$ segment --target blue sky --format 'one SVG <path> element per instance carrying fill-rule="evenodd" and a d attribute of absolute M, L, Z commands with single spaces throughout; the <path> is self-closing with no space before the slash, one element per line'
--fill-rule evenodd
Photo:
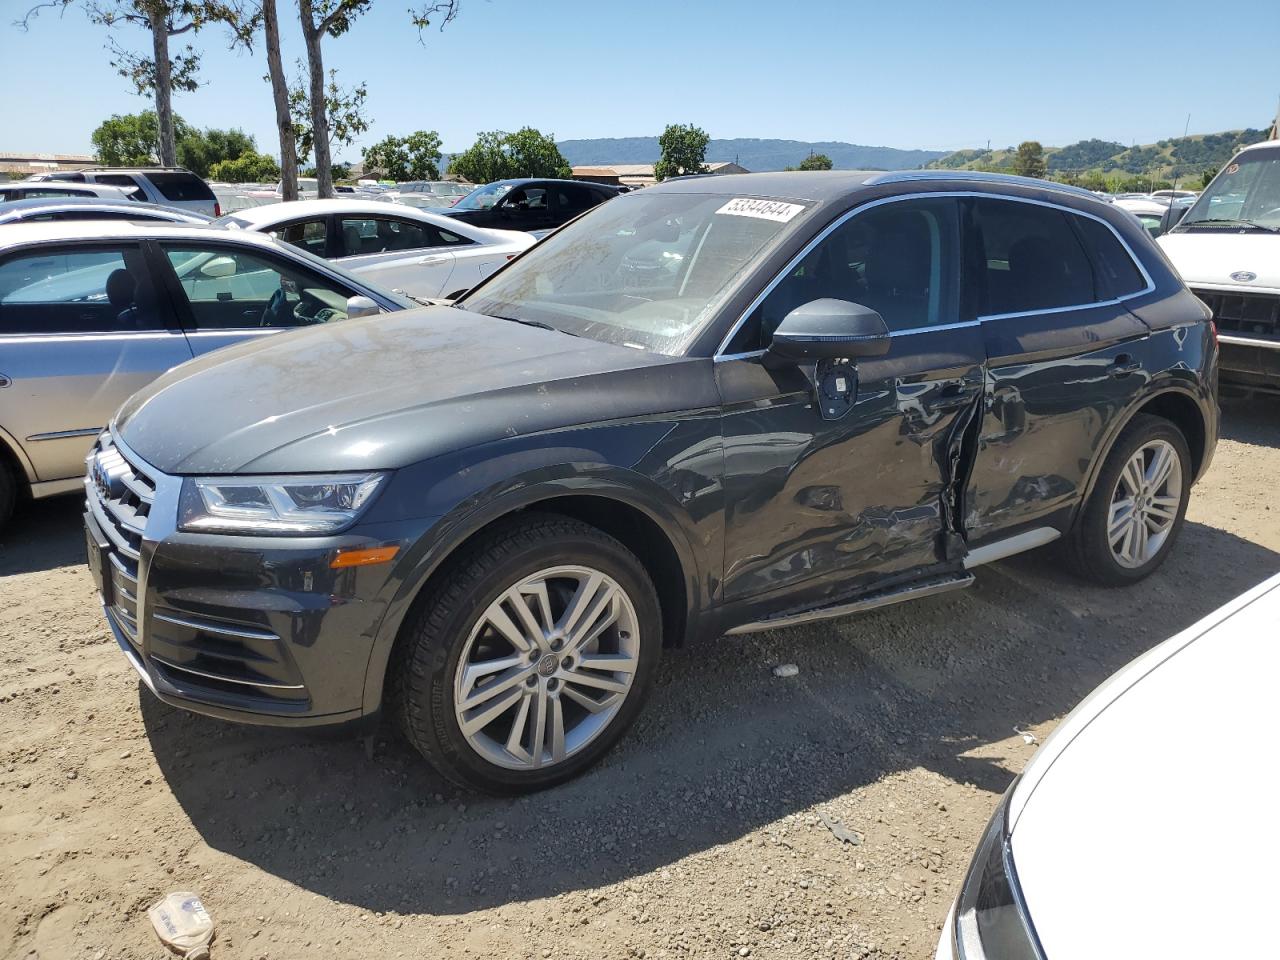
<path fill-rule="evenodd" d="M 410 0 L 380 0 L 349 33 L 326 43 L 327 62 L 346 84 L 367 81 L 372 128 L 357 147 L 337 150 L 341 158 L 356 159 L 359 147 L 389 134 L 436 128 L 450 151 L 467 147 L 477 131 L 533 125 L 562 139 L 657 134 L 667 122 L 695 122 L 715 137 L 770 137 L 937 149 L 1007 145 L 1030 137 L 1055 146 L 1091 136 L 1139 144 L 1181 134 L 1189 112 L 1192 133 L 1262 125 L 1274 115 L 1280 89 L 1280 1 L 1236 0 L 1228 4 L 1078 0 L 1070 5 L 1025 1 L 879 3 L 797 0 L 787 3 L 648 0 L 638 3 L 513 0 L 463 0 L 460 16 L 442 33 L 429 31 L 423 46 L 406 20 Z M 0 150 L 89 152 L 91 130 L 105 117 L 148 107 L 109 66 L 105 32 L 77 13 L 42 15 L 25 34 L 10 23 L 35 0 L 1 0 L 0 47 L 8 106 L 0 132 Z M 242 127 L 273 153 L 274 130 L 264 57 L 228 52 L 223 34 L 211 29 L 196 39 L 205 52 L 202 89 L 175 98 L 176 112 L 197 126 Z M 288 73 L 302 50 L 293 0 L 279 0 Z M 145 35 L 120 30 L 119 42 L 142 49 Z"/>

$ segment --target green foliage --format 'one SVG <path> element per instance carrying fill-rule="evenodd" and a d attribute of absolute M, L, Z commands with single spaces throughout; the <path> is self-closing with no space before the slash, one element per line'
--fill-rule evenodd
<path fill-rule="evenodd" d="M 1012 165 L 1013 172 L 1017 175 L 1041 179 L 1045 177 L 1047 170 L 1043 146 L 1037 141 L 1025 141 L 1018 146 Z"/>
<path fill-rule="evenodd" d="M 1202 171 L 1200 184 L 1200 188 L 1203 189 L 1207 187 L 1220 170 L 1220 167 L 1214 167 L 1203 171 Z"/>
<path fill-rule="evenodd" d="M 1052 151 L 1048 154 L 1047 161 L 1048 169 L 1054 171 L 1082 171 L 1098 166 L 1125 149 L 1122 143 L 1089 138 Z"/>
<path fill-rule="evenodd" d="M 441 140 L 437 132 L 419 130 L 405 137 L 388 136 L 378 143 L 365 149 L 363 156 L 366 170 L 377 167 L 385 170 L 387 178 L 398 181 L 415 180 L 439 180 L 439 162 L 441 158 Z"/>
<path fill-rule="evenodd" d="M 350 178 L 351 169 L 349 164 L 339 162 L 330 165 L 331 178 L 335 181 L 345 180 Z M 310 178 L 316 178 L 318 175 L 318 169 L 314 164 L 303 169 L 299 176 Z"/>
<path fill-rule="evenodd" d="M 369 128 L 369 120 L 364 113 L 368 87 L 363 83 L 351 88 L 341 88 L 336 79 L 337 71 L 331 69 L 325 97 L 330 147 L 334 144 L 350 145 Z M 304 162 L 309 158 L 314 146 L 309 86 L 298 62 L 299 73 L 289 90 L 289 108 L 293 123 L 298 160 Z"/>
<path fill-rule="evenodd" d="M 159 135 L 157 118 L 154 111 L 145 111 L 137 114 L 113 115 L 97 127 L 90 136 L 98 163 L 110 166 L 139 166 L 156 164 L 159 153 Z M 174 120 L 176 140 L 184 132 L 189 132 L 189 128 L 176 114 Z"/>
<path fill-rule="evenodd" d="M 203 131 L 193 130 L 177 138 L 176 149 L 178 163 L 202 177 L 210 176 L 213 167 L 219 163 L 236 160 L 245 155 L 256 155 L 256 143 L 253 137 L 239 129 L 223 130 L 210 128 Z"/>
<path fill-rule="evenodd" d="M 212 180 L 233 183 L 263 183 L 280 179 L 280 167 L 274 157 L 251 150 L 242 153 L 233 159 L 225 159 L 218 161 L 211 166 L 207 175 Z"/>
<path fill-rule="evenodd" d="M 801 161 L 796 169 L 803 171 L 820 171 L 831 170 L 833 167 L 833 163 L 830 157 L 824 154 L 817 154 L 811 153 Z"/>
<path fill-rule="evenodd" d="M 519 177 L 543 177 L 566 178 L 571 175 L 571 168 L 559 150 L 552 135 L 545 135 L 532 127 L 524 127 L 514 133 L 495 131 L 479 133 L 473 146 L 451 159 L 448 171 L 474 183 L 484 183 Z"/>
<path fill-rule="evenodd" d="M 693 125 L 672 124 L 667 126 L 659 139 L 660 158 L 654 168 L 655 178 L 660 181 L 675 176 L 706 173 L 705 156 L 710 137 L 704 130 Z"/>

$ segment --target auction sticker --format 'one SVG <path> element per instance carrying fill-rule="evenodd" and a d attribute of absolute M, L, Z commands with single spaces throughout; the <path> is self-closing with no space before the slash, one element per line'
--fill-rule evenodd
<path fill-rule="evenodd" d="M 746 198 L 736 198 L 729 201 L 716 211 L 717 214 L 749 217 L 774 221 L 784 223 L 788 222 L 805 209 L 803 205 L 777 201 Z"/>

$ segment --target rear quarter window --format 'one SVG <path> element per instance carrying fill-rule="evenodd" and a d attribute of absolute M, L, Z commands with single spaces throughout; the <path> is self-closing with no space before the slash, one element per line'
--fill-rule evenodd
<path fill-rule="evenodd" d="M 1087 248 L 1092 254 L 1101 279 L 1106 285 L 1110 294 L 1115 297 L 1127 296 L 1146 290 L 1147 282 L 1134 260 L 1112 230 L 1103 223 L 1088 217 L 1078 216 L 1076 222 L 1080 228 Z"/>
<path fill-rule="evenodd" d="M 147 177 L 164 197 L 171 201 L 214 201 L 214 195 L 206 183 L 194 174 L 179 172 L 165 172 L 161 173 L 148 173 Z"/>

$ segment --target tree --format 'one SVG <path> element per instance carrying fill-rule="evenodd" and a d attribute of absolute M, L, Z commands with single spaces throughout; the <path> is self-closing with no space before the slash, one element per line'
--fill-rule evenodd
<path fill-rule="evenodd" d="M 318 195 L 322 198 L 333 197 L 330 145 L 335 136 L 330 131 L 331 120 L 335 119 L 328 111 L 329 100 L 326 94 L 322 42 L 325 37 L 337 37 L 347 32 L 357 18 L 371 7 L 373 0 L 298 0 L 299 11 L 307 57 L 308 73 L 307 93 L 316 165 L 319 171 Z M 430 3 L 419 11 L 410 10 L 411 21 L 421 34 L 434 18 L 443 26 L 455 19 L 460 0 L 443 0 Z"/>
<path fill-rule="evenodd" d="M 99 163 L 109 166 L 142 166 L 155 164 L 160 153 L 159 128 L 156 112 L 147 111 L 137 114 L 113 115 L 97 127 L 91 135 L 95 156 Z M 190 130 L 182 119 L 176 116 L 171 119 L 175 129 L 185 135 Z"/>
<path fill-rule="evenodd" d="M 437 132 L 421 130 L 402 138 L 389 136 L 365 150 L 363 155 L 366 171 L 375 168 L 385 169 L 387 178 L 399 181 L 412 180 L 439 180 L 439 162 L 441 158 L 441 140 Z"/>
<path fill-rule="evenodd" d="M 706 173 L 705 156 L 710 137 L 704 130 L 692 125 L 669 124 L 659 138 L 660 158 L 654 168 L 655 177 L 660 181 L 674 176 Z"/>
<path fill-rule="evenodd" d="M 817 154 L 811 153 L 803 159 L 797 167 L 786 167 L 787 170 L 813 171 L 826 170 L 831 170 L 833 167 L 833 163 L 830 157 L 824 154 Z"/>
<path fill-rule="evenodd" d="M 179 163 L 201 177 L 206 177 L 214 165 L 224 161 L 233 161 L 246 154 L 256 154 L 256 143 L 253 137 L 239 129 L 223 130 L 211 128 L 202 131 L 191 130 L 177 140 L 177 154 Z"/>
<path fill-rule="evenodd" d="M 1023 141 L 1018 147 L 1012 165 L 1014 174 L 1022 176 L 1040 179 L 1044 179 L 1047 169 L 1043 147 L 1038 141 Z"/>
<path fill-rule="evenodd" d="M 217 161 L 209 170 L 208 176 L 211 180 L 233 183 L 269 182 L 279 178 L 281 174 L 280 166 L 272 156 L 251 151 L 242 154 L 236 158 Z"/>
<path fill-rule="evenodd" d="M 175 56 L 170 53 L 170 39 L 189 32 L 193 33 L 212 23 L 233 21 L 238 13 L 230 6 L 218 0 L 46 0 L 31 8 L 20 23 L 24 28 L 43 9 L 63 10 L 74 5 L 81 5 L 91 22 L 109 28 L 124 25 L 142 28 L 150 32 L 152 39 L 151 57 L 122 49 L 112 37 L 110 45 L 116 70 L 133 83 L 139 95 L 154 94 L 159 160 L 162 165 L 177 165 L 177 132 L 172 107 L 173 90 L 194 91 L 198 85 L 199 55 L 190 44 Z"/>
<path fill-rule="evenodd" d="M 348 146 L 369 129 L 369 119 L 363 114 L 368 88 L 362 83 L 355 87 L 344 89 L 337 84 L 337 70 L 331 70 L 328 85 L 324 93 L 325 137 L 317 138 L 314 124 L 315 112 L 312 108 L 308 85 L 300 76 L 288 93 L 297 157 L 303 163 L 315 152 L 315 167 L 320 168 L 324 157 L 325 169 L 331 170 L 333 166 L 331 155 L 334 142 Z M 328 180 L 332 197 L 332 176 Z M 326 177 L 316 177 L 323 183 Z"/>
<path fill-rule="evenodd" d="M 571 175 L 571 168 L 559 150 L 552 135 L 546 135 L 531 127 L 524 127 L 514 133 L 495 131 L 479 133 L 473 146 L 450 160 L 449 171 L 473 183 L 484 183 L 517 177 L 547 177 L 566 178 Z"/>

